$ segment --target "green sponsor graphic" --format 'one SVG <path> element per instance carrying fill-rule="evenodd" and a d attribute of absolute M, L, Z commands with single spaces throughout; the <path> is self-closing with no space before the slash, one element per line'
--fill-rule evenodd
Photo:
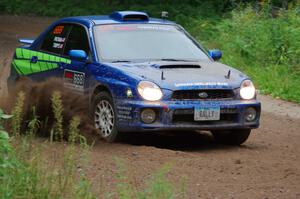
<path fill-rule="evenodd" d="M 58 63 L 65 63 L 70 64 L 71 60 L 57 56 L 35 51 L 30 50 L 21 48 L 17 48 L 16 51 L 16 58 L 14 59 L 12 64 L 15 68 L 18 73 L 24 75 L 45 71 L 53 69 L 58 68 Z M 34 56 L 38 57 L 37 58 L 37 63 L 31 63 L 31 58 Z"/>

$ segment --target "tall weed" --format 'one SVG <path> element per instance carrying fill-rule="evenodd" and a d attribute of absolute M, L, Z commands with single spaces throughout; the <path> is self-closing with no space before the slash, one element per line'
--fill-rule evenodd
<path fill-rule="evenodd" d="M 22 91 L 20 91 L 17 96 L 17 99 L 14 107 L 12 111 L 13 118 L 12 121 L 12 132 L 14 136 L 16 136 L 20 135 L 21 128 L 22 126 L 23 114 L 23 110 L 25 98 L 25 93 Z"/>
<path fill-rule="evenodd" d="M 54 128 L 53 126 L 54 136 L 57 141 L 58 140 L 63 141 L 64 130 L 63 129 L 63 106 L 60 92 L 56 91 L 54 92 L 53 92 L 51 100 L 52 104 L 52 108 L 54 116 Z"/>
<path fill-rule="evenodd" d="M 38 130 L 40 129 L 41 125 L 41 121 L 39 121 L 39 117 L 36 114 L 36 107 L 34 107 L 36 106 L 32 107 L 32 112 L 31 119 L 28 123 L 28 132 L 30 136 L 32 136 L 36 135 Z"/>

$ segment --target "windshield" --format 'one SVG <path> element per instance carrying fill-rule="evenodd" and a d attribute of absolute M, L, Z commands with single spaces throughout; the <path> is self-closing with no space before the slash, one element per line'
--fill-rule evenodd
<path fill-rule="evenodd" d="M 188 61 L 209 60 L 208 56 L 204 53 L 198 45 L 191 39 L 178 27 L 170 25 L 144 24 L 119 24 L 117 25 L 99 25 L 94 28 L 94 32 L 97 50 L 99 59 L 106 62 L 139 61 L 144 61 L 167 60 L 174 61 L 179 60 Z"/>

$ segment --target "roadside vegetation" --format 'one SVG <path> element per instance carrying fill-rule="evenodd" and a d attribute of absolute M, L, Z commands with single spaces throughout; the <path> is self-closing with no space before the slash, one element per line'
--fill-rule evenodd
<path fill-rule="evenodd" d="M 35 138 L 39 131 L 42 123 L 36 113 L 36 108 L 33 106 L 30 112 L 30 121 L 23 121 L 25 112 L 24 107 L 25 93 L 20 91 L 12 111 L 12 115 L 6 115 L 0 108 L 0 185 L 0 198 L 6 199 L 15 198 L 80 198 L 88 199 L 95 198 L 90 189 L 90 184 L 86 179 L 84 173 L 78 170 L 77 165 L 84 164 L 86 159 L 82 156 L 87 154 L 89 147 L 79 134 L 78 129 L 79 121 L 77 117 L 73 117 L 70 122 L 68 136 L 69 134 L 69 141 L 67 147 L 61 147 L 62 151 L 56 150 L 50 155 L 45 151 L 45 143 L 55 148 L 56 143 L 51 140 L 36 140 Z M 57 98 L 61 95 L 58 93 L 53 94 L 52 106 L 62 106 L 62 104 Z M 53 108 L 54 114 L 58 115 L 62 113 Z M 11 129 L 11 135 L 4 128 L 4 127 Z M 59 134 L 59 129 L 56 127 L 52 129 Z M 58 120 L 54 125 L 58 126 L 61 124 Z M 26 123 L 26 128 L 21 127 Z"/>
<path fill-rule="evenodd" d="M 137 188 L 134 183 L 128 176 L 126 166 L 126 162 L 116 157 L 115 161 L 118 168 L 114 176 L 116 183 L 112 191 L 102 193 L 98 193 L 99 187 L 93 189 L 93 185 L 88 179 L 85 172 L 89 164 L 89 154 L 91 146 L 87 144 L 86 139 L 79 133 L 80 117 L 73 116 L 68 125 L 68 137 L 64 138 L 63 115 L 63 104 L 60 92 L 53 92 L 51 100 L 52 109 L 55 120 L 51 132 L 50 138 L 37 139 L 40 129 L 45 121 L 41 121 L 36 113 L 36 106 L 31 107 L 30 116 L 30 120 L 24 122 L 24 101 L 26 97 L 24 92 L 19 92 L 11 115 L 6 114 L 0 108 L 0 199 L 9 199 L 18 198 L 22 199 L 35 198 L 59 198 L 90 199 L 99 198 L 99 194 L 105 198 L 117 198 L 124 199 L 139 198 L 143 199 L 150 198 L 185 198 L 184 185 L 180 185 L 180 191 L 175 190 L 173 185 L 167 180 L 166 175 L 171 167 L 166 166 L 153 175 L 152 179 L 145 182 L 145 188 Z M 10 135 L 5 129 L 12 129 Z M 100 187 L 101 190 L 108 190 L 107 187 Z M 26 124 L 25 128 L 22 127 Z"/>
<path fill-rule="evenodd" d="M 186 0 L 187 1 L 171 0 L 162 1 L 154 0 L 149 1 L 129 0 L 106 0 L 100 1 L 88 0 L 84 2 L 80 1 L 66 0 L 62 1 L 50 0 L 43 1 L 35 0 L 26 0 L 22 1 L 12 0 L 3 0 L 0 4 L 0 12 L 22 15 L 53 16 L 57 17 L 81 15 L 92 15 L 107 14 L 115 10 L 140 10 L 148 12 L 151 16 L 160 17 L 160 12 L 164 10 L 169 12 L 170 20 L 173 20 L 184 26 L 188 31 L 208 48 L 217 48 L 222 50 L 224 55 L 221 61 L 241 70 L 253 78 L 257 86 L 263 93 L 270 94 L 275 97 L 293 101 L 300 103 L 300 50 L 299 46 L 300 26 L 300 0 L 250 0 L 246 1 L 238 0 L 223 1 L 219 0 L 210 1 Z"/>
<path fill-rule="evenodd" d="M 291 100 L 300 103 L 300 13 L 300 9 L 296 7 L 291 7 L 290 10 L 281 10 L 276 13 L 276 16 L 272 16 L 270 7 L 266 6 L 257 12 L 250 7 L 238 9 L 231 12 L 231 17 L 223 20 L 215 26 L 212 32 L 212 37 L 206 41 L 207 46 L 219 48 L 223 51 L 224 55 L 222 62 L 226 63 L 243 71 L 253 78 L 261 92 L 287 100 Z"/>

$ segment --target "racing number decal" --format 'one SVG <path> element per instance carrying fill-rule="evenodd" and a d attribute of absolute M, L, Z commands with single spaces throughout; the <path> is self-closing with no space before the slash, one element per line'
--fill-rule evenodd
<path fill-rule="evenodd" d="M 75 85 L 79 85 L 83 86 L 84 84 L 84 74 L 80 74 L 76 73 L 75 72 L 73 82 Z"/>
<path fill-rule="evenodd" d="M 54 28 L 53 33 L 54 35 L 61 34 L 63 32 L 64 26 L 58 25 L 60 26 L 57 26 Z"/>
<path fill-rule="evenodd" d="M 65 71 L 64 69 L 64 86 L 66 86 L 66 87 L 80 91 L 84 91 L 85 75 L 85 73 L 71 70 L 66 69 Z"/>

